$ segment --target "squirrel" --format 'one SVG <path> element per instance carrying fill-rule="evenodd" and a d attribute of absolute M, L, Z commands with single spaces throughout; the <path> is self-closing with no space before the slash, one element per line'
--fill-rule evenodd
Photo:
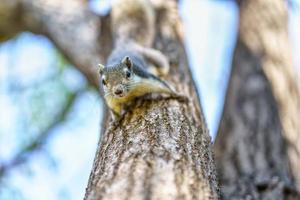
<path fill-rule="evenodd" d="M 146 0 L 123 0 L 113 4 L 111 15 L 112 19 L 112 28 L 114 44 L 114 48 L 107 61 L 106 65 L 98 64 L 105 99 L 106 103 L 113 113 L 113 119 L 120 118 L 124 110 L 124 106 L 136 98 L 151 93 L 163 93 L 168 94 L 173 97 L 178 95 L 168 84 L 158 77 L 166 75 L 169 71 L 170 66 L 167 57 L 158 50 L 151 48 L 154 38 L 155 28 L 154 30 L 155 14 L 154 9 L 150 3 Z"/>

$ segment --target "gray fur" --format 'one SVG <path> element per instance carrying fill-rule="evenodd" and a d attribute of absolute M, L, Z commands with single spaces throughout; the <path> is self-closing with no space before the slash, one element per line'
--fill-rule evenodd
<path fill-rule="evenodd" d="M 147 71 L 147 65 L 143 57 L 137 53 L 131 50 L 117 49 L 112 52 L 112 53 L 109 57 L 107 63 L 107 67 L 104 69 L 110 72 L 111 71 L 119 70 L 123 66 L 121 62 L 122 60 L 125 56 L 129 56 L 133 63 L 133 65 L 132 70 L 134 74 L 142 78 L 151 78 L 155 77 L 154 79 L 158 79 L 158 78 L 151 74 Z"/>

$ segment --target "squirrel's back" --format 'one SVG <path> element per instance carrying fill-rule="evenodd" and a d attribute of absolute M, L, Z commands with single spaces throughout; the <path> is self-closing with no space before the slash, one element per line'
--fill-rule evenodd
<path fill-rule="evenodd" d="M 114 35 L 114 41 L 116 46 L 119 41 L 123 42 L 129 40 L 136 42 L 141 45 L 146 47 L 150 47 L 153 43 L 155 31 L 154 29 L 155 21 L 155 12 L 153 7 L 148 0 L 116 0 L 113 4 L 111 14 L 112 18 L 112 31 Z"/>
<path fill-rule="evenodd" d="M 147 69 L 146 64 L 144 59 L 140 54 L 135 51 L 122 46 L 120 48 L 120 46 L 113 50 L 108 59 L 106 64 L 108 68 L 111 67 L 118 65 L 119 65 L 124 57 L 128 56 L 134 61 L 135 65 L 139 66 L 140 68 L 144 68 L 145 71 Z"/>

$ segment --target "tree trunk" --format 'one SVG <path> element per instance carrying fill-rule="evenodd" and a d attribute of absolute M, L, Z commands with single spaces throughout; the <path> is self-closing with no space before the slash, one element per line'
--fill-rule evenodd
<path fill-rule="evenodd" d="M 215 171 L 210 139 L 200 106 L 197 93 L 189 70 L 184 47 L 178 32 L 179 21 L 173 17 L 178 15 L 177 10 L 167 7 L 156 12 L 158 17 L 155 47 L 167 55 L 171 63 L 171 72 L 165 79 L 181 93 L 190 98 L 187 102 L 169 98 L 146 98 L 137 100 L 133 106 L 118 125 L 107 126 L 103 133 L 95 158 L 86 193 L 85 199 L 165 199 L 218 199 L 218 187 L 216 182 Z"/>
<path fill-rule="evenodd" d="M 287 2 L 280 0 L 243 0 L 238 2 L 240 9 L 240 21 L 239 34 L 233 62 L 233 67 L 227 95 L 224 107 L 224 111 L 215 145 L 216 163 L 222 189 L 223 199 L 300 199 L 297 188 L 299 188 L 300 151 L 300 137 L 299 133 L 300 127 L 299 119 L 300 107 L 300 96 L 290 54 L 287 29 Z"/>

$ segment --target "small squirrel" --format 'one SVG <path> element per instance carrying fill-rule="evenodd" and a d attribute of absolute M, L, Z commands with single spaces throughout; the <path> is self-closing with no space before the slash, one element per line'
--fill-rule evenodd
<path fill-rule="evenodd" d="M 108 106 L 112 111 L 115 118 L 119 118 L 122 114 L 124 106 L 134 99 L 149 93 L 164 93 L 173 96 L 177 96 L 177 93 L 164 81 L 157 77 L 160 75 L 166 75 L 169 70 L 169 63 L 167 58 L 160 51 L 150 48 L 154 39 L 154 23 L 155 19 L 154 10 L 147 0 L 123 0 L 113 5 L 112 12 L 112 31 L 113 29 L 115 47 L 108 59 L 106 66 L 98 64 L 104 93 L 104 97 Z"/>

